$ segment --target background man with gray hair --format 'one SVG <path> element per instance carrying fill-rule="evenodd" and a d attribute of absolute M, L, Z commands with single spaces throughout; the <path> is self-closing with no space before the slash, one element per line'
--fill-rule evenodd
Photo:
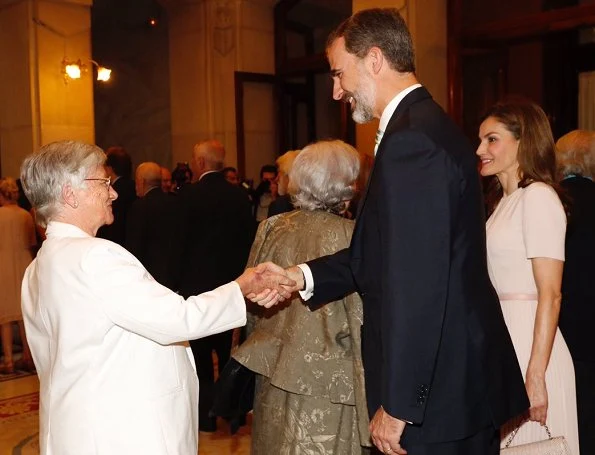
<path fill-rule="evenodd" d="M 135 175 L 135 186 L 138 199 L 133 202 L 128 212 L 126 227 L 125 247 L 140 260 L 156 281 L 175 291 L 178 289 L 180 264 L 183 246 L 182 240 L 183 226 L 179 221 L 181 212 L 176 196 L 164 193 L 161 188 L 162 175 L 160 166 L 153 162 L 144 162 L 138 166 Z"/>
<path fill-rule="evenodd" d="M 595 184 L 595 131 L 574 130 L 561 137 L 556 144 L 556 160 L 559 173 L 562 179 L 561 185 L 571 200 L 565 244 L 565 257 L 562 286 L 562 301 L 560 313 L 559 326 L 572 356 L 575 372 L 580 449 L 583 454 L 595 454 L 595 390 L 592 386 L 595 382 L 595 352 L 592 347 L 592 322 L 595 318 L 595 288 L 592 283 L 595 271 Z"/>
<path fill-rule="evenodd" d="M 186 234 L 181 274 L 180 291 L 182 295 L 193 295 L 198 289 L 210 289 L 219 286 L 215 283 L 225 283 L 229 281 L 228 277 L 235 277 L 244 270 L 255 232 L 255 223 L 251 214 L 251 206 L 245 193 L 240 187 L 227 182 L 221 171 L 224 167 L 225 153 L 223 145 L 214 139 L 197 144 L 194 148 L 191 166 L 195 180 L 192 184 L 184 187 L 179 196 L 184 214 Z M 229 360 L 232 340 L 232 330 L 190 342 L 195 357 L 200 385 L 199 416 L 199 428 L 203 431 L 216 431 L 216 420 L 207 416 L 212 404 L 214 377 L 214 369 L 211 351 L 216 350 L 220 371 Z"/>

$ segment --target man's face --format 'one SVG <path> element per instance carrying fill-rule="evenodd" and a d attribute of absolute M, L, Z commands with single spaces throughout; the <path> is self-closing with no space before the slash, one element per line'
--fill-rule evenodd
<path fill-rule="evenodd" d="M 161 167 L 161 185 L 162 191 L 167 193 L 171 192 L 172 186 L 172 176 L 170 171 L 166 168 Z"/>
<path fill-rule="evenodd" d="M 237 174 L 237 173 L 232 170 L 227 170 L 224 176 L 226 180 L 230 183 L 234 185 L 239 185 L 239 178 Z"/>
<path fill-rule="evenodd" d="M 376 93 L 376 88 L 374 82 L 365 67 L 364 60 L 346 51 L 345 46 L 344 38 L 340 37 L 334 41 L 327 50 L 327 55 L 331 69 L 331 75 L 333 79 L 333 99 L 340 101 L 347 102 L 351 105 L 352 116 L 355 122 L 360 123 L 366 123 L 370 121 L 375 117 L 374 112 Z"/>
<path fill-rule="evenodd" d="M 267 181 L 272 182 L 275 180 L 276 176 L 277 175 L 273 172 L 266 172 L 266 171 L 262 173 L 262 181 Z"/>

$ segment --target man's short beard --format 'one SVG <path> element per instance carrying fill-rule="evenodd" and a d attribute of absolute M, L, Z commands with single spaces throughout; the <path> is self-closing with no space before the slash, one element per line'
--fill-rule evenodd
<path fill-rule="evenodd" d="M 368 77 L 362 76 L 363 83 L 367 85 L 362 89 L 356 91 L 351 94 L 355 102 L 355 108 L 352 112 L 352 117 L 355 122 L 361 124 L 370 122 L 375 118 L 373 113 L 374 99 L 376 94 L 375 91 L 375 87 Z M 360 84 L 361 87 L 364 84 Z"/>
<path fill-rule="evenodd" d="M 374 119 L 374 115 L 370 106 L 366 104 L 359 102 L 354 98 L 356 103 L 355 108 L 352 112 L 352 118 L 356 123 L 361 124 L 368 123 Z"/>

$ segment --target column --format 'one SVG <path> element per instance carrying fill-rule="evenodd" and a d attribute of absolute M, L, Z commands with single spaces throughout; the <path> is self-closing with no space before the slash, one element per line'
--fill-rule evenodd
<path fill-rule="evenodd" d="M 0 0 L 0 133 L 0 163 L 2 176 L 18 177 L 21 163 L 24 157 L 44 144 L 57 140 L 74 139 L 94 143 L 94 118 L 91 58 L 90 15 L 91 0 Z M 65 58 L 82 61 L 90 70 L 79 79 L 66 82 L 62 70 L 62 62 Z"/>

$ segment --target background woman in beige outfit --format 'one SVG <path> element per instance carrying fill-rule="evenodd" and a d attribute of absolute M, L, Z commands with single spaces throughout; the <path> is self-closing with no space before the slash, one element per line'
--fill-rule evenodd
<path fill-rule="evenodd" d="M 517 445 L 547 439 L 546 431 L 539 426 L 547 424 L 554 436 L 565 436 L 573 455 L 579 455 L 575 382 L 572 360 L 565 342 L 558 328 L 560 306 L 566 220 L 563 206 L 556 192 L 555 176 L 556 172 L 554 142 L 547 118 L 540 107 L 529 101 L 521 99 L 510 99 L 493 106 L 480 126 L 479 135 L 481 142 L 477 152 L 481 160 L 481 175 L 496 176 L 488 193 L 488 205 L 493 211 L 487 222 L 487 243 L 488 265 L 491 280 L 500 297 L 503 314 L 524 376 L 527 392 L 531 405 L 528 416 L 522 416 L 502 429 L 502 440 L 504 445 L 511 431 L 521 426 L 511 445 Z"/>
<path fill-rule="evenodd" d="M 249 317 L 249 337 L 233 355 L 235 359 L 257 373 L 252 434 L 252 454 L 348 455 L 362 453 L 362 445 L 370 445 L 368 427 L 369 420 L 365 400 L 361 354 L 360 328 L 363 320 L 361 301 L 357 295 L 351 294 L 316 311 L 310 311 L 297 294 L 291 301 Z M 340 216 L 353 194 L 353 185 L 358 175 L 359 157 L 352 147 L 340 141 L 322 141 L 305 147 L 295 160 L 290 173 L 289 191 L 298 210 L 268 218 L 260 224 L 251 252 L 248 265 L 271 261 L 283 267 L 306 261 L 348 247 L 355 223 Z"/>
<path fill-rule="evenodd" d="M 18 323 L 23 350 L 22 360 L 15 365 L 20 369 L 34 369 L 33 364 L 25 334 L 21 309 L 21 284 L 25 270 L 32 260 L 32 249 L 36 243 L 34 222 L 29 212 L 17 206 L 19 194 L 16 182 L 12 178 L 0 179 L 0 281 L 2 285 L 2 295 L 0 299 L 0 321 L 4 361 L 3 365 L 0 365 L 0 373 L 9 374 L 14 372 L 15 364 L 13 358 L 13 323 Z"/>

